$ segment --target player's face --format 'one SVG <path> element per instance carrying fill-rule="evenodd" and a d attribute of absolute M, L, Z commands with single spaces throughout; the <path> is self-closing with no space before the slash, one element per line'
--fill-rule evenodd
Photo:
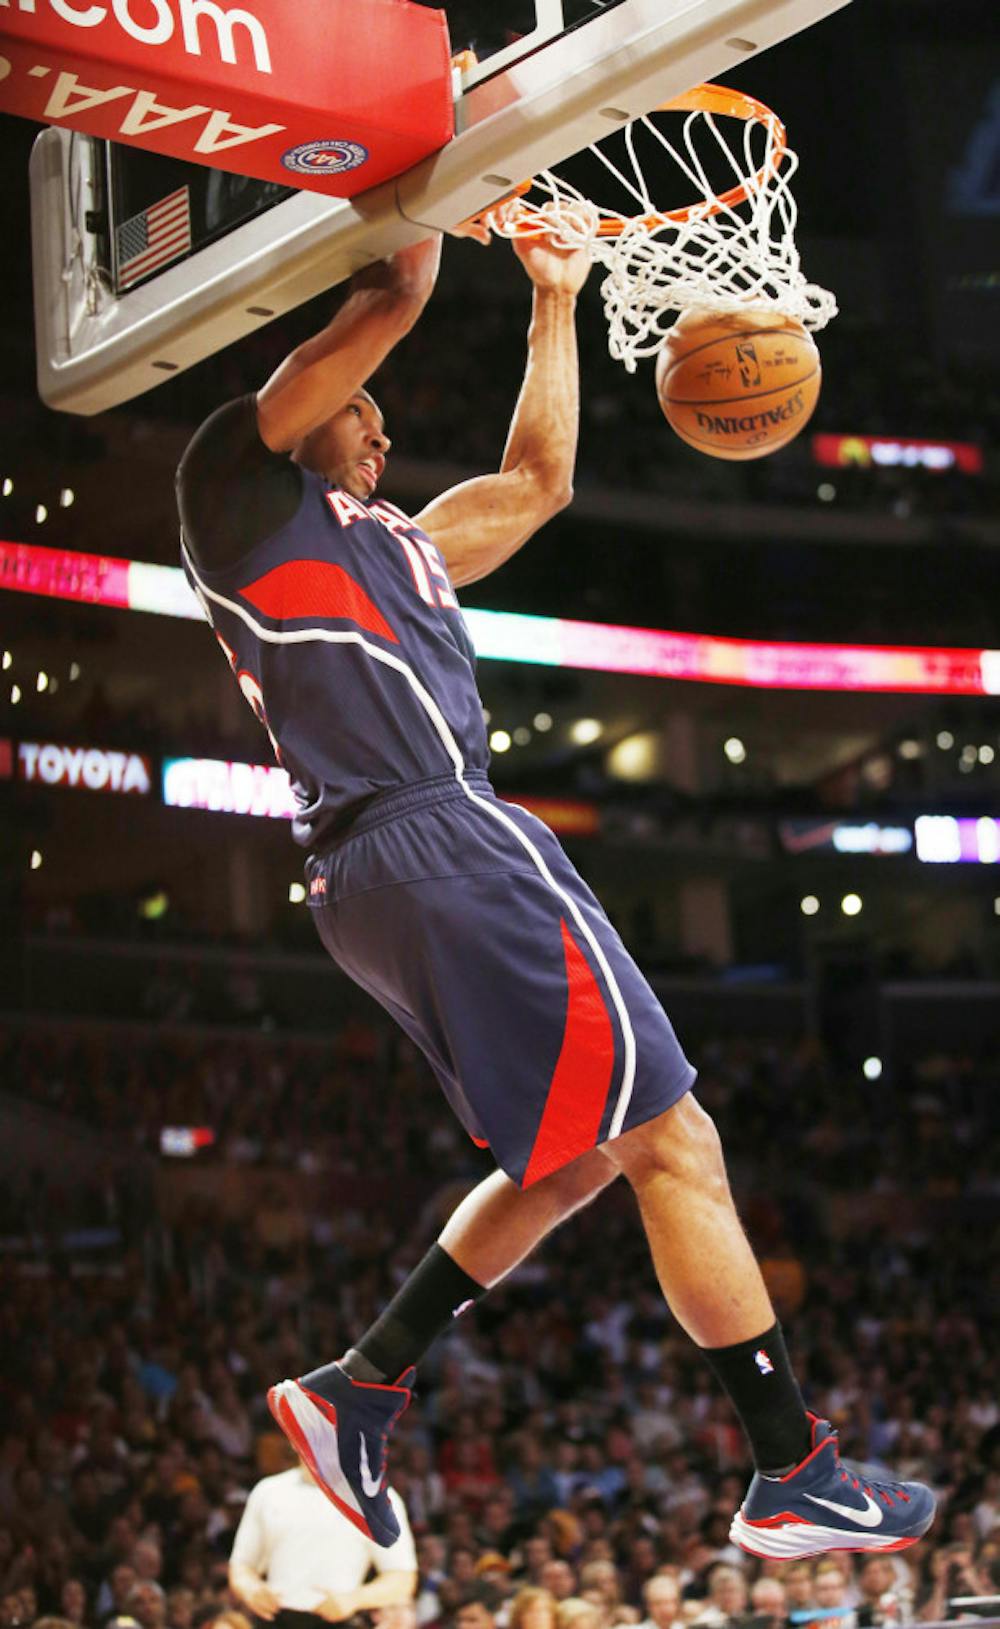
<path fill-rule="evenodd" d="M 385 433 L 382 414 L 374 400 L 365 392 L 358 392 L 332 417 L 312 432 L 296 455 L 299 462 L 321 474 L 333 485 L 362 500 L 371 498 L 380 479 L 391 443 Z"/>

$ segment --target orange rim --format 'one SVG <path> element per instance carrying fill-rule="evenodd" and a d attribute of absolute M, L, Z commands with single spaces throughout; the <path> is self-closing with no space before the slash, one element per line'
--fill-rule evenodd
<path fill-rule="evenodd" d="M 709 215 L 736 206 L 746 200 L 751 185 L 761 186 L 769 175 L 776 174 L 788 151 L 786 128 L 778 116 L 761 101 L 743 92 L 717 84 L 705 83 L 659 105 L 651 112 L 702 112 L 773 124 L 774 144 L 768 160 L 751 179 L 738 184 L 708 203 L 693 203 L 673 210 L 640 216 L 603 215 L 597 230 L 598 237 L 616 237 L 636 221 L 650 231 L 671 223 L 683 223 L 699 211 Z M 550 229 L 542 217 L 530 214 L 510 223 L 514 236 L 541 235 Z M 526 193 L 534 183 L 530 180 L 522 183 L 498 203 Z M 471 222 L 487 224 L 486 218 L 497 204 L 471 218 Z"/>

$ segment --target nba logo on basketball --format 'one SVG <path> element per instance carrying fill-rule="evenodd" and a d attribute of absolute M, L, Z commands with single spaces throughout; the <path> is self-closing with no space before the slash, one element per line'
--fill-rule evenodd
<path fill-rule="evenodd" d="M 762 1348 L 756 1351 L 754 1355 L 754 1360 L 758 1368 L 762 1375 L 767 1375 L 774 1372 L 774 1366 L 765 1350 Z"/>

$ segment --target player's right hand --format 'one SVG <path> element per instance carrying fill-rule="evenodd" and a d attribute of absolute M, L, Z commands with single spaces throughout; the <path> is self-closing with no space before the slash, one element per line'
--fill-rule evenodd
<path fill-rule="evenodd" d="M 266 1583 L 262 1582 L 245 1595 L 246 1603 L 256 1616 L 268 1621 L 272 1620 L 281 1609 L 281 1600 Z"/>
<path fill-rule="evenodd" d="M 391 256 L 365 268 L 352 279 L 352 288 L 379 288 L 406 298 L 427 302 L 436 282 L 440 265 L 442 237 L 438 232 L 430 237 L 400 250 Z"/>

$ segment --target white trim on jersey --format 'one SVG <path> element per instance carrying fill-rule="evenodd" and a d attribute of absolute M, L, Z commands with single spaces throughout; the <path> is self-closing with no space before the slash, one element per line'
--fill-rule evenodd
<path fill-rule="evenodd" d="M 636 1042 L 627 1006 L 604 951 L 575 901 L 557 884 L 542 854 L 512 818 L 476 793 L 464 779 L 466 767 L 457 742 L 436 701 L 409 665 L 393 654 L 370 643 L 359 631 L 310 628 L 280 631 L 266 628 L 244 607 L 213 590 L 201 580 L 182 537 L 182 551 L 203 606 L 210 599 L 236 616 L 263 642 L 274 644 L 328 643 L 358 645 L 374 659 L 402 674 L 427 714 L 449 758 L 457 780 L 466 796 L 511 832 L 529 856 L 544 881 L 563 902 L 587 942 L 603 974 L 620 1022 L 623 1042 L 622 1082 L 608 1132 L 609 1140 L 620 1135 L 634 1088 L 636 1057 Z"/>

